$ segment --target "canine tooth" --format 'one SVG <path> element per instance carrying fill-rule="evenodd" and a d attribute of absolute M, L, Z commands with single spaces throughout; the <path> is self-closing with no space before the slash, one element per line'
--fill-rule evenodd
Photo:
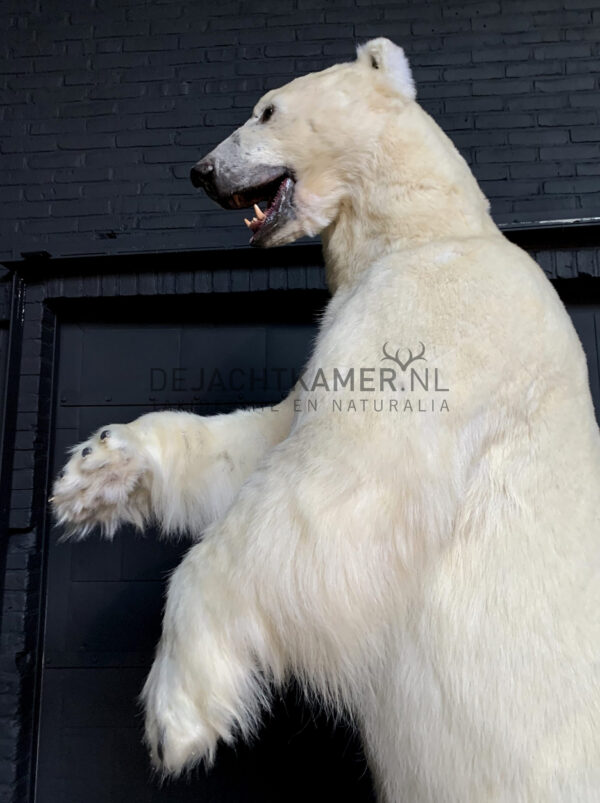
<path fill-rule="evenodd" d="M 244 218 L 244 223 L 245 221 L 246 226 L 250 228 L 252 225 L 251 221 L 246 218 Z"/>
<path fill-rule="evenodd" d="M 266 216 L 257 204 L 254 204 L 254 210 L 256 215 L 259 220 L 263 220 Z"/>

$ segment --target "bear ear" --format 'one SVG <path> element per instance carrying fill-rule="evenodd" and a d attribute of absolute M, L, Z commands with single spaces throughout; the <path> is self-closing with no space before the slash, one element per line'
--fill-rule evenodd
<path fill-rule="evenodd" d="M 416 99 L 416 91 L 409 63 L 402 48 L 396 45 L 387 38 L 380 37 L 372 40 L 357 48 L 357 60 L 364 63 L 371 69 L 378 70 L 399 93 L 408 99 L 412 100 Z"/>

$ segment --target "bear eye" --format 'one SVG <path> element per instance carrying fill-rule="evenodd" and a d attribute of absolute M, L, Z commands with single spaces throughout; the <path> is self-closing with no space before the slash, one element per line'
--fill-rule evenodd
<path fill-rule="evenodd" d="M 260 123 L 266 123 L 272 116 L 275 110 L 273 105 L 271 104 L 264 109 L 260 119 Z"/>

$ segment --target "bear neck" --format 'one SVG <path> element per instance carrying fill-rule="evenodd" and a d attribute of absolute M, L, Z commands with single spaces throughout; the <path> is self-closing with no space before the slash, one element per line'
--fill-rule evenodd
<path fill-rule="evenodd" d="M 373 263 L 390 253 L 408 251 L 433 242 L 485 236 L 502 236 L 489 214 L 489 202 L 479 187 L 470 169 L 451 141 L 427 113 L 417 103 L 409 103 L 400 112 L 389 117 L 373 139 L 372 158 L 366 158 L 357 180 L 356 171 L 351 178 L 352 195 L 343 199 L 337 217 L 321 234 L 328 286 L 332 294 L 341 287 L 355 284 Z"/>

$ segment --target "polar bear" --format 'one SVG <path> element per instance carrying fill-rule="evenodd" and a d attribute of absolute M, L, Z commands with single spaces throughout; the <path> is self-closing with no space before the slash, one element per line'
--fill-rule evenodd
<path fill-rule="evenodd" d="M 416 101 L 413 80 L 403 50 L 384 38 L 359 46 L 356 60 L 299 78 L 261 98 L 248 121 L 193 168 L 192 181 L 228 209 L 257 206 L 249 225 L 254 246 L 272 246 L 321 233 L 331 298 L 303 379 L 279 406 L 205 418 L 181 412 L 150 413 L 127 425 L 108 425 L 75 449 L 53 492 L 55 514 L 71 537 L 82 537 L 98 526 L 110 537 L 122 522 L 158 522 L 165 533 L 202 533 L 170 580 L 161 641 L 143 692 L 148 744 L 156 767 L 175 774 L 203 759 L 210 762 L 220 739 L 229 742 L 254 730 L 273 686 L 293 675 L 332 712 L 345 711 L 360 728 L 381 803 L 599 801 L 600 789 L 600 439 L 589 390 L 585 357 L 567 313 L 539 266 L 501 234 L 490 217 L 488 204 L 463 158 Z"/>

